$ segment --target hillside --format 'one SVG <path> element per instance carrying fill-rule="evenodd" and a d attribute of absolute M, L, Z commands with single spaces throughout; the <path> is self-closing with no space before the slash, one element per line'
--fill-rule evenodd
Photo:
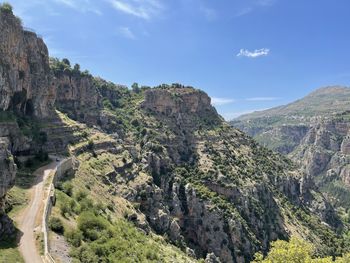
<path fill-rule="evenodd" d="M 10 243 L 8 236 L 15 236 L 14 227 L 5 212 L 9 213 L 19 206 L 25 192 L 24 184 L 20 184 L 11 189 L 16 180 L 29 179 L 32 170 L 48 161 L 48 153 L 72 157 L 75 161 L 74 172 L 62 176 L 55 184 L 56 203 L 52 210 L 50 221 L 50 245 L 54 259 L 66 262 L 176 262 L 251 262 L 256 251 L 266 253 L 270 247 L 270 242 L 279 239 L 289 239 L 292 235 L 312 242 L 316 248 L 315 255 L 341 256 L 348 248 L 342 235 L 344 227 L 330 204 L 317 189 L 306 173 L 296 167 L 289 159 L 258 144 L 250 137 L 226 123 L 211 105 L 211 100 L 204 91 L 178 84 L 162 85 L 153 88 L 135 85 L 132 89 L 106 81 L 81 70 L 79 65 L 71 65 L 68 59 L 49 59 L 47 47 L 39 36 L 23 29 L 20 22 L 9 9 L 0 8 L 0 134 L 2 149 L 0 153 L 0 209 L 1 213 L 0 238 Z"/>
<path fill-rule="evenodd" d="M 234 126 L 254 137 L 260 143 L 272 149 L 285 154 L 292 152 L 298 145 L 307 132 L 311 125 L 314 125 L 321 121 L 329 119 L 339 114 L 349 110 L 350 100 L 350 89 L 346 87 L 333 86 L 318 89 L 301 99 L 286 105 L 259 112 L 243 115 L 230 122 Z"/>
<path fill-rule="evenodd" d="M 349 109 L 350 105 L 349 96 L 350 89 L 345 87 L 327 87 L 315 91 L 304 98 L 285 106 L 278 107 L 270 110 L 243 116 L 232 122 L 231 124 L 253 136 L 256 140 L 272 149 L 288 155 L 291 158 L 296 161 L 303 170 L 312 177 L 316 184 L 326 195 L 329 200 L 335 205 L 346 220 L 348 220 L 346 214 L 350 206 L 348 197 L 350 193 L 348 169 L 348 161 Z M 307 111 L 307 115 L 302 113 Z"/>
<path fill-rule="evenodd" d="M 289 104 L 266 110 L 243 115 L 237 118 L 235 121 L 240 121 L 256 119 L 258 118 L 275 117 L 277 118 L 282 116 L 287 117 L 298 119 L 300 120 L 316 116 L 329 116 L 347 110 L 349 106 L 350 88 L 341 86 L 331 86 L 318 89 L 301 99 L 296 101 Z"/>

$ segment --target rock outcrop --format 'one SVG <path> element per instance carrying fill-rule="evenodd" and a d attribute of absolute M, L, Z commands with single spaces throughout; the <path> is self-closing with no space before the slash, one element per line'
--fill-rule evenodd
<path fill-rule="evenodd" d="M 203 119 L 209 117 L 219 118 L 216 111 L 214 107 L 211 106 L 211 100 L 209 96 L 205 93 L 199 90 L 196 90 L 192 88 L 178 87 L 172 89 L 162 88 L 152 90 L 147 90 L 145 93 L 145 99 L 142 105 L 143 108 L 150 110 L 163 115 L 176 117 L 177 119 L 181 119 L 182 115 L 189 115 L 193 114 L 199 118 Z"/>
<path fill-rule="evenodd" d="M 0 95 L 0 110 L 13 110 L 24 115 L 33 116 L 41 118 L 48 117 L 52 114 L 55 97 L 55 88 L 50 70 L 48 56 L 48 50 L 42 39 L 32 32 L 23 30 L 20 20 L 11 13 L 5 12 L 0 12 Z"/>
<path fill-rule="evenodd" d="M 337 117 L 331 118 L 333 119 L 321 121 L 311 127 L 299 145 L 290 155 L 307 173 L 317 181 L 319 187 L 323 189 L 336 204 L 340 205 L 343 197 L 339 194 L 347 190 L 350 194 L 350 183 L 349 166 L 350 162 L 349 149 L 349 144 L 350 124 L 347 120 L 346 114 L 341 114 Z M 338 184 L 337 182 L 342 182 L 345 187 L 337 190 Z M 348 202 L 343 202 L 342 206 L 349 207 Z"/>
<path fill-rule="evenodd" d="M 210 104 L 210 100 L 206 94 L 192 88 L 168 86 L 145 91 L 141 109 L 145 115 L 139 125 L 146 127 L 152 126 L 152 136 L 147 134 L 142 141 L 141 155 L 136 159 L 142 159 L 148 172 L 152 175 L 155 185 L 145 184 L 139 191 L 143 193 L 141 207 L 153 229 L 160 233 L 167 233 L 174 242 L 181 242 L 192 249 L 197 257 L 204 257 L 212 252 L 223 262 L 245 262 L 258 250 L 267 250 L 271 241 L 280 238 L 286 239 L 290 233 L 289 224 L 293 225 L 297 222 L 289 222 L 281 208 L 284 198 L 294 207 L 307 207 L 330 225 L 335 222 L 339 223 L 332 208 L 321 195 L 312 191 L 314 184 L 306 175 L 299 171 L 290 172 L 290 164 L 279 156 L 267 151 L 240 132 L 225 126 L 225 124 Z M 137 196 L 131 195 L 129 201 L 137 201 Z M 153 119 L 150 124 L 146 121 L 151 115 Z M 181 167 L 180 171 L 175 168 Z"/>
<path fill-rule="evenodd" d="M 12 223 L 10 219 L 6 216 L 5 211 L 5 199 L 6 193 L 14 184 L 15 177 L 16 171 L 16 166 L 14 163 L 13 157 L 9 150 L 10 146 L 9 140 L 5 137 L 0 137 L 0 240 L 10 236 L 14 233 L 14 228 Z"/>
<path fill-rule="evenodd" d="M 68 113 L 70 117 L 81 122 L 97 124 L 97 121 L 99 117 L 99 109 L 101 108 L 102 98 L 96 86 L 94 85 L 92 76 L 83 76 L 79 73 L 63 73 L 61 74 L 57 74 L 55 80 L 55 85 L 57 89 L 56 107 L 63 112 Z"/>
<path fill-rule="evenodd" d="M 346 209 L 350 208 L 350 202 L 347 197 L 350 193 L 349 162 L 350 146 L 349 141 L 350 127 L 348 106 L 350 102 L 349 95 L 350 89 L 346 87 L 329 87 L 317 90 L 304 98 L 290 104 L 265 111 L 259 112 L 244 116 L 232 122 L 233 125 L 253 136 L 258 141 L 271 149 L 275 150 L 287 155 L 297 163 L 325 194 L 332 203 L 338 206 L 342 206 Z"/>

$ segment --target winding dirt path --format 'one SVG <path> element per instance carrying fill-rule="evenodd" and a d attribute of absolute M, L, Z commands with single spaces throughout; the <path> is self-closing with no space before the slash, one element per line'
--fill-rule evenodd
<path fill-rule="evenodd" d="M 44 207 L 44 201 L 45 194 L 44 187 L 44 183 L 47 178 L 51 172 L 55 170 L 59 163 L 60 162 L 53 161 L 53 162 L 36 170 L 33 174 L 37 176 L 35 182 L 29 191 L 30 197 L 30 202 L 27 207 L 24 211 L 19 220 L 19 228 L 22 233 L 20 240 L 19 249 L 26 263 L 41 263 L 43 262 L 39 252 L 36 246 L 36 237 L 35 233 L 39 234 L 42 232 L 41 227 L 41 223 L 42 215 Z M 55 160 L 55 157 L 52 159 Z"/>

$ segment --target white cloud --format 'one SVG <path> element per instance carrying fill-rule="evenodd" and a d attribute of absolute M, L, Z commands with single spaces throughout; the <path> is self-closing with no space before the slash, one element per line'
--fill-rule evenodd
<path fill-rule="evenodd" d="M 266 48 L 261 48 L 263 49 L 257 49 L 253 51 L 250 51 L 246 49 L 241 49 L 239 53 L 238 52 L 237 57 L 243 57 L 256 58 L 262 56 L 267 56 L 270 52 L 270 50 Z"/>
<path fill-rule="evenodd" d="M 119 27 L 118 30 L 118 34 L 124 37 L 130 39 L 134 39 L 132 40 L 136 39 L 136 37 L 134 33 L 129 29 L 131 28 L 125 27 Z"/>
<path fill-rule="evenodd" d="M 270 6 L 274 4 L 276 0 L 258 0 L 257 3 L 258 5 L 263 6 Z"/>
<path fill-rule="evenodd" d="M 210 21 L 212 21 L 216 19 L 217 17 L 217 13 L 214 9 L 201 5 L 200 8 L 200 12 L 204 14 L 205 18 Z"/>
<path fill-rule="evenodd" d="M 76 8 L 76 1 L 72 0 L 55 0 L 55 2 L 65 5 L 72 8 Z"/>
<path fill-rule="evenodd" d="M 244 16 L 251 13 L 257 9 L 264 8 L 268 8 L 274 5 L 277 0 L 248 0 L 245 2 L 245 6 L 244 6 L 236 12 L 235 16 L 238 17 Z"/>
<path fill-rule="evenodd" d="M 214 97 L 212 98 L 211 99 L 211 104 L 214 106 L 219 106 L 233 103 L 234 102 L 236 101 L 234 99 L 226 98 L 220 98 Z"/>
<path fill-rule="evenodd" d="M 58 4 L 61 4 L 65 6 L 73 9 L 77 11 L 85 13 L 86 12 L 90 12 L 94 13 L 98 15 L 102 15 L 102 12 L 98 9 L 96 7 L 90 0 L 52 0 Z"/>
<path fill-rule="evenodd" d="M 126 14 L 134 16 L 140 18 L 148 20 L 152 18 L 153 16 L 158 14 L 163 8 L 159 1 L 157 0 L 109 0 L 113 7 L 115 9 Z"/>
<path fill-rule="evenodd" d="M 253 11 L 253 8 L 251 7 L 246 7 L 244 8 L 243 8 L 237 12 L 235 16 L 238 17 L 246 15 Z"/>
<path fill-rule="evenodd" d="M 251 98 L 247 98 L 246 101 L 273 101 L 281 99 L 278 97 L 253 97 Z"/>

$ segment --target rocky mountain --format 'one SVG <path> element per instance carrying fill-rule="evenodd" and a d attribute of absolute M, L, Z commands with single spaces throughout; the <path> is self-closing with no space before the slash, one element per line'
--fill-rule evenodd
<path fill-rule="evenodd" d="M 273 109 L 242 116 L 236 120 L 232 121 L 232 125 L 246 132 L 251 135 L 262 144 L 272 149 L 287 155 L 298 163 L 301 168 L 314 179 L 317 185 L 327 196 L 330 201 L 338 207 L 349 209 L 349 194 L 348 157 L 349 126 L 350 88 L 336 86 L 318 89 L 304 98 L 285 106 L 281 106 Z"/>
<path fill-rule="evenodd" d="M 13 183 L 17 165 L 22 167 L 48 153 L 74 156 L 79 163 L 74 175 L 65 175 L 57 184 L 57 203 L 52 212 L 56 221 L 61 222 L 64 234 L 60 231 L 58 239 L 63 238 L 72 252 L 62 251 L 56 256 L 79 262 L 95 262 L 99 258 L 109 262 L 116 260 L 132 261 L 135 256 L 142 262 L 194 262 L 200 259 L 209 262 L 249 262 L 257 251 L 267 252 L 271 241 L 288 238 L 295 235 L 313 242 L 319 255 L 340 255 L 343 251 L 341 233 L 343 226 L 330 204 L 316 188 L 308 173 L 297 168 L 289 159 L 258 144 L 250 137 L 226 123 L 211 105 L 209 96 L 200 90 L 178 84 L 164 85 L 152 88 L 133 85 L 133 89 L 111 83 L 80 70 L 79 65 L 71 66 L 69 60 L 49 59 L 47 48 L 41 39 L 33 33 L 23 30 L 19 21 L 11 12 L 0 8 L 0 69 L 1 73 L 0 122 L 0 206 L 1 215 L 0 234 L 10 230 L 9 221 L 3 214 L 6 191 Z M 335 146 L 330 139 L 329 147 Z"/>
<path fill-rule="evenodd" d="M 256 140 L 272 149 L 285 154 L 292 152 L 296 146 L 298 146 L 300 142 L 312 125 L 319 123 L 319 121 L 326 120 L 343 112 L 349 110 L 350 96 L 350 88 L 339 86 L 331 86 L 329 87 L 321 88 L 311 93 L 302 99 L 296 101 L 289 104 L 266 110 L 240 116 L 231 122 L 232 125 L 240 129 L 256 139 Z"/>
<path fill-rule="evenodd" d="M 52 82 L 52 76 L 48 61 L 48 50 L 42 39 L 37 37 L 35 33 L 24 30 L 21 25 L 20 20 L 9 12 L 0 12 L 0 19 L 1 41 L 0 54 L 1 58 L 0 65 L 0 81 L 1 85 L 0 90 L 1 97 L 0 106 L 0 110 L 12 110 L 29 116 L 46 117 L 52 114 L 56 90 Z"/>

